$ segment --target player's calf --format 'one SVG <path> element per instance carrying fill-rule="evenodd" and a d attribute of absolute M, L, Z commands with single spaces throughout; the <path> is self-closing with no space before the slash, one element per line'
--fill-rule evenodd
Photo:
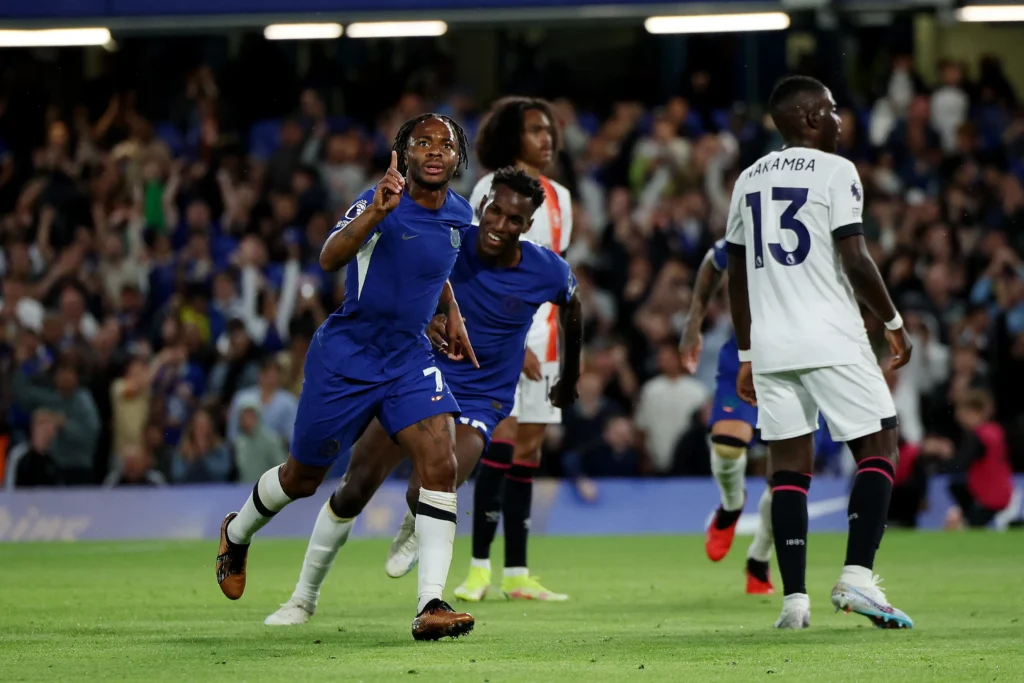
<path fill-rule="evenodd" d="M 807 595 L 805 582 L 808 526 L 807 494 L 811 481 L 811 476 L 805 473 L 788 471 L 775 471 L 772 476 L 773 489 L 772 496 L 772 524 L 777 558 L 786 596 L 797 594 Z"/>
<path fill-rule="evenodd" d="M 705 547 L 708 558 L 715 562 L 722 560 L 728 554 L 734 539 L 736 526 L 742 513 L 746 497 L 745 480 L 747 461 L 747 445 L 752 437 L 752 429 L 749 424 L 736 420 L 723 420 L 713 424 L 711 439 L 711 470 L 720 491 L 721 502 L 706 533 Z"/>
<path fill-rule="evenodd" d="M 858 469 L 848 503 L 849 532 L 845 565 L 861 567 L 870 572 L 886 526 L 898 455 L 898 443 L 895 417 L 882 421 L 883 431 L 850 441 L 849 445 L 858 465 Z"/>
<path fill-rule="evenodd" d="M 415 530 L 420 542 L 420 555 L 418 585 L 418 613 L 422 616 L 429 605 L 441 600 L 451 562 L 457 517 L 457 498 L 455 493 L 457 474 L 454 422 L 450 413 L 430 417 L 400 431 L 397 436 L 400 444 L 412 455 L 417 475 L 422 483 L 417 504 Z"/>

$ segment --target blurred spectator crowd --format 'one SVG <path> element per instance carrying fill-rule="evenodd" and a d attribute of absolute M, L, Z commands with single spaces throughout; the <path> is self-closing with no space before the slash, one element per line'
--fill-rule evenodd
<path fill-rule="evenodd" d="M 257 123 L 247 131 L 231 130 L 216 73 L 202 66 L 190 73 L 181 106 L 161 121 L 146 120 L 130 92 L 117 93 L 96 121 L 81 110 L 41 106 L 37 123 L 46 142 L 29 154 L 15 154 L 0 139 L 0 278 L 0 363 L 7 477 L 18 485 L 176 483 L 251 480 L 286 456 L 310 335 L 345 296 L 342 279 L 322 272 L 316 259 L 329 230 L 355 197 L 382 174 L 397 126 L 409 116 L 435 109 L 464 122 L 471 139 L 485 106 L 463 92 L 430 100 L 409 92 L 371 122 L 331 113 L 317 90 L 303 91 L 291 118 Z M 580 111 L 568 100 L 554 101 L 565 144 L 552 173 L 574 196 L 574 236 L 567 256 L 577 271 L 585 315 L 585 362 L 578 402 L 548 439 L 547 473 L 579 477 L 709 474 L 706 429 L 718 350 L 731 334 L 727 305 L 719 294 L 706 319 L 702 360 L 696 377 L 683 376 L 676 348 L 688 311 L 696 269 L 713 241 L 722 235 L 733 181 L 743 168 L 781 143 L 770 121 L 753 102 L 724 109 L 702 94 L 710 91 L 707 72 L 696 72 L 685 92 L 652 109 L 625 100 L 600 113 Z M 915 356 L 892 382 L 905 441 L 920 453 L 916 468 L 948 468 L 968 429 L 955 408 L 968 398 L 1000 426 L 1018 471 L 1024 464 L 1024 162 L 1024 110 L 997 60 L 986 58 L 977 65 L 942 63 L 938 83 L 925 84 L 908 56 L 896 56 L 888 77 L 857 106 L 843 101 L 841 153 L 856 162 L 864 184 L 868 243 L 915 339 Z M 465 196 L 483 171 L 474 161 L 455 183 Z M 868 331 L 884 353 L 880 324 L 868 316 Z M 839 467 L 824 449 L 821 469 Z"/>

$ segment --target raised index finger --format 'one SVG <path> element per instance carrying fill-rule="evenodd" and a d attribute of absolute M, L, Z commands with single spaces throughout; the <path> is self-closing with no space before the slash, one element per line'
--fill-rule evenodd
<path fill-rule="evenodd" d="M 390 169 L 397 172 L 398 166 L 397 152 L 394 150 L 392 150 L 391 158 Z"/>

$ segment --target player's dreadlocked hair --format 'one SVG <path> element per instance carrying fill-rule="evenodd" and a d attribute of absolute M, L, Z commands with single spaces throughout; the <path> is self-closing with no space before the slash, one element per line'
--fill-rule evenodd
<path fill-rule="evenodd" d="M 778 82 L 772 92 L 769 99 L 769 112 L 774 119 L 784 113 L 780 110 L 786 106 L 793 97 L 806 93 L 819 93 L 825 90 L 826 86 L 821 82 L 811 77 L 798 75 L 785 78 Z"/>
<path fill-rule="evenodd" d="M 545 192 L 540 182 L 522 170 L 512 166 L 506 166 L 495 171 L 492 182 L 492 188 L 502 184 L 515 192 L 530 199 L 534 209 L 539 208 L 545 199 Z"/>
<path fill-rule="evenodd" d="M 405 157 L 411 135 L 415 127 L 426 120 L 437 119 L 449 125 L 456 134 L 458 146 L 458 162 L 456 168 L 456 177 L 460 167 L 468 166 L 468 153 L 469 145 L 467 137 L 462 127 L 448 116 L 436 113 L 426 113 L 408 120 L 401 127 L 395 137 L 392 150 L 396 152 L 399 173 L 404 176 L 407 171 L 407 165 Z"/>
<path fill-rule="evenodd" d="M 561 147 L 561 136 L 551 104 L 544 99 L 512 96 L 497 100 L 482 122 L 478 131 L 476 141 L 477 155 L 483 167 L 492 170 L 515 165 L 521 151 L 525 114 L 528 110 L 538 110 L 547 116 L 553 127 L 552 134 L 554 150 L 557 154 Z"/>

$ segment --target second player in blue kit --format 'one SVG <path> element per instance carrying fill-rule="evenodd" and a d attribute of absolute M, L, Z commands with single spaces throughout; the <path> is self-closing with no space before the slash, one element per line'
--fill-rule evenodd
<path fill-rule="evenodd" d="M 480 225 L 468 230 L 450 279 L 479 361 L 479 368 L 452 358 L 439 319 L 431 327 L 431 337 L 435 344 L 437 365 L 462 410 L 455 429 L 459 485 L 469 476 L 482 454 L 496 425 L 510 414 L 524 359 L 527 335 L 535 313 L 543 303 L 558 304 L 563 351 L 560 378 L 550 389 L 550 399 L 558 407 L 567 407 L 575 400 L 582 342 L 582 323 L 575 279 L 566 261 L 550 250 L 519 239 L 529 229 L 534 212 L 545 199 L 539 182 L 518 169 L 506 168 L 495 173 L 492 189 L 482 202 Z M 328 505 L 333 514 L 352 521 L 363 509 L 376 491 L 407 453 L 403 445 L 392 442 L 383 423 L 373 423 L 356 444 L 346 476 Z M 304 624 L 316 610 L 320 589 L 338 550 L 348 537 L 339 533 L 331 518 L 321 513 L 314 528 L 297 585 L 290 599 L 264 622 L 271 626 Z M 394 577 L 403 576 L 418 562 L 425 562 L 429 551 L 418 531 L 419 510 L 417 496 L 420 485 L 418 472 L 412 477 L 408 490 L 409 512 L 388 557 L 387 572 Z"/>
<path fill-rule="evenodd" d="M 730 550 L 746 498 L 745 481 L 748 447 L 754 442 L 758 416 L 756 408 L 741 400 L 735 389 L 740 362 L 734 333 L 719 352 L 715 391 L 709 423 L 711 443 L 711 469 L 721 492 L 721 502 L 707 530 L 705 546 L 708 557 L 715 562 L 722 560 Z M 684 369 L 692 374 L 696 371 L 702 344 L 700 332 L 707 307 L 722 281 L 727 265 L 724 239 L 715 243 L 704 258 L 697 275 L 689 317 L 681 346 Z M 771 490 L 765 492 L 759 504 L 759 524 L 748 552 L 746 592 L 753 594 L 768 594 L 774 592 L 768 573 L 773 541 L 770 514 Z"/>
<path fill-rule="evenodd" d="M 253 535 L 291 501 L 313 495 L 338 455 L 348 450 L 374 419 L 411 455 L 421 485 L 417 493 L 417 532 L 424 549 L 419 575 L 418 606 L 411 633 L 418 640 L 463 635 L 474 627 L 472 615 L 457 613 L 441 599 L 451 560 L 457 510 L 454 417 L 460 410 L 444 381 L 424 332 L 439 305 L 448 312 L 449 357 L 477 363 L 448 280 L 474 213 L 466 201 L 449 188 L 450 181 L 468 157 L 464 131 L 447 116 L 427 114 L 408 121 L 397 133 L 389 169 L 377 186 L 361 195 L 327 238 L 319 262 L 328 273 L 346 268 L 346 300 L 322 325 L 310 344 L 290 454 L 285 463 L 264 473 L 241 510 L 224 518 L 216 566 L 218 583 L 226 596 L 237 600 L 244 592 L 248 549 Z M 352 523 L 329 504 L 322 510 L 336 534 L 346 534 Z"/>

